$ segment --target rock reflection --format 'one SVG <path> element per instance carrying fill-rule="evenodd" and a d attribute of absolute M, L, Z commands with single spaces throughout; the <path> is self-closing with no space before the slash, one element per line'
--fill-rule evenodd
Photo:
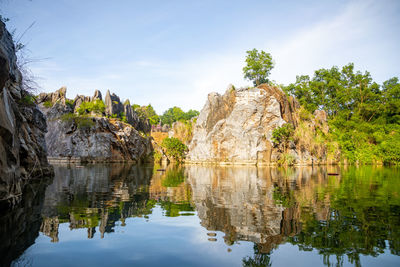
<path fill-rule="evenodd" d="M 153 206 L 148 202 L 149 198 L 148 189 L 152 175 L 153 169 L 150 167 L 143 167 L 135 165 L 129 165 L 113 164 L 111 165 L 91 165 L 81 168 L 62 166 L 55 166 L 55 175 L 54 182 L 47 188 L 42 215 L 44 219 L 40 229 L 46 235 L 50 237 L 52 242 L 58 242 L 58 228 L 60 223 L 69 222 L 70 229 L 87 228 L 88 234 L 88 238 L 93 238 L 97 227 L 103 239 L 105 233 L 113 232 L 117 221 L 121 221 L 122 227 L 125 223 L 125 218 L 132 217 L 141 217 L 150 214 Z"/>
<path fill-rule="evenodd" d="M 262 264 L 270 265 L 270 254 L 279 244 L 288 242 L 298 246 L 300 250 L 306 251 L 317 250 L 323 257 L 323 263 L 330 266 L 335 264 L 341 266 L 345 262 L 344 257 L 357 266 L 361 266 L 360 255 L 371 255 L 375 257 L 389 249 L 392 254 L 399 255 L 400 225 L 399 221 L 400 203 L 400 182 L 395 174 L 398 170 L 369 167 L 357 168 L 353 167 L 340 170 L 339 167 L 307 167 L 291 169 L 234 167 L 187 166 L 186 171 L 193 193 L 193 201 L 202 224 L 208 231 L 220 231 L 225 233 L 224 242 L 229 245 L 241 240 L 255 242 L 254 257 L 243 258 L 243 265 L 255 266 Z M 329 172 L 341 173 L 341 176 L 327 176 Z"/>
<path fill-rule="evenodd" d="M 9 266 L 12 261 L 24 252 L 27 248 L 33 244 L 38 235 L 42 220 L 41 213 L 43 205 L 45 188 L 50 181 L 50 178 L 40 177 L 40 179 L 30 181 L 28 185 L 24 187 L 21 202 L 11 208 L 1 204 L 0 227 L 0 266 Z"/>
<path fill-rule="evenodd" d="M 296 206 L 287 208 L 277 202 L 274 198 L 274 184 L 284 181 L 297 181 L 298 174 L 295 179 L 282 179 L 283 173 L 278 172 L 274 169 L 266 169 L 243 167 L 217 167 L 191 166 L 186 169 L 189 183 L 191 184 L 193 192 L 193 198 L 202 226 L 212 231 L 221 231 L 225 233 L 224 239 L 228 246 L 239 240 L 255 242 L 262 253 L 268 252 L 277 244 L 281 243 L 284 237 L 295 234 L 299 231 Z"/>
<path fill-rule="evenodd" d="M 105 234 L 114 232 L 116 227 L 135 222 L 126 220 L 131 217 L 141 217 L 151 221 L 159 219 L 159 213 L 152 215 L 155 206 L 161 209 L 163 215 L 169 217 L 198 215 L 201 226 L 206 229 L 204 236 L 210 246 L 221 246 L 221 231 L 228 252 L 236 250 L 234 244 L 244 240 L 254 243 L 253 254 L 249 253 L 241 260 L 244 266 L 271 266 L 271 257 L 280 244 L 288 243 L 294 245 L 301 251 L 317 250 L 326 265 L 344 265 L 347 261 L 360 267 L 362 255 L 377 256 L 383 253 L 400 254 L 400 196 L 399 169 L 368 167 L 359 168 L 329 167 L 308 167 L 288 169 L 245 167 L 216 167 L 193 165 L 183 167 L 170 166 L 164 171 L 157 171 L 159 166 L 116 165 L 91 165 L 82 167 L 55 166 L 55 177 L 53 183 L 47 187 L 45 197 L 37 189 L 26 195 L 25 207 L 1 217 L 1 240 L 5 240 L 0 247 L 2 253 L 8 257 L 1 260 L 8 262 L 34 242 L 39 230 L 54 242 L 60 242 L 60 225 L 67 223 L 70 229 L 86 229 L 88 238 L 99 237 L 103 238 Z M 329 172 L 340 173 L 340 176 L 328 176 Z M 13 240 L 17 236 L 23 236 L 23 242 L 19 239 Z M 22 227 L 13 228 L 16 223 Z M 7 250 L 11 250 L 11 254 L 5 254 Z M 126 229 L 132 231 L 132 227 Z"/>

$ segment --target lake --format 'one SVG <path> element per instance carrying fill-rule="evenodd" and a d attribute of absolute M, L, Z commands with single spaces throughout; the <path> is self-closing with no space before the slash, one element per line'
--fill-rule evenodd
<path fill-rule="evenodd" d="M 55 165 L 55 178 L 47 182 L 37 180 L 26 191 L 20 207 L 1 216 L 1 264 L 16 266 L 225 266 L 400 266 L 400 169 L 385 167 L 350 167 L 342 166 L 287 168 L 225 167 L 192 165 L 186 166 L 168 166 L 165 171 L 160 171 L 158 166 L 145 166 L 114 164 L 110 165 L 65 166 Z M 334 177 L 327 173 L 338 173 Z"/>

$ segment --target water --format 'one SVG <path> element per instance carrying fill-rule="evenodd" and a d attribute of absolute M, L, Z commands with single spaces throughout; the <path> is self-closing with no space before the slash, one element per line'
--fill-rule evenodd
<path fill-rule="evenodd" d="M 400 170 L 395 168 L 373 167 L 311 167 L 287 169 L 244 167 L 206 167 L 202 166 L 168 167 L 164 173 L 151 166 L 107 165 L 93 165 L 82 167 L 55 166 L 56 175 L 50 186 L 34 185 L 26 195 L 20 208 L 1 217 L 1 264 L 17 266 L 121 266 L 129 265 L 144 266 L 381 266 L 400 266 Z M 328 173 L 340 173 L 329 177 Z"/>

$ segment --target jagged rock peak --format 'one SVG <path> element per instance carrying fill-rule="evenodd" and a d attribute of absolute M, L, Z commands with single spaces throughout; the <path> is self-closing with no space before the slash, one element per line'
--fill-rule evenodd
<path fill-rule="evenodd" d="M 100 91 L 99 90 L 95 90 L 94 94 L 92 98 L 92 101 L 98 100 L 102 100 L 102 95 Z"/>
<path fill-rule="evenodd" d="M 115 94 L 110 94 L 110 92 L 108 89 L 106 95 L 105 99 L 106 111 L 106 115 L 112 116 L 113 115 L 118 115 L 124 112 L 124 108 L 121 102 L 119 97 Z"/>

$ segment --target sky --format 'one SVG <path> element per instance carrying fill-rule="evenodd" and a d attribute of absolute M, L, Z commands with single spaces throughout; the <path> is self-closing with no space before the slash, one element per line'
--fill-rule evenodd
<path fill-rule="evenodd" d="M 195 109 L 199 110 L 203 107 L 210 92 L 223 93 L 230 83 L 236 87 L 249 86 L 252 82 L 244 80 L 242 69 L 245 64 L 246 51 L 254 48 L 271 53 L 275 63 L 270 78 L 280 85 L 294 82 L 297 75 L 312 75 L 316 69 L 345 65 L 353 61 L 357 70 L 370 72 L 374 80 L 380 83 L 394 76 L 400 77 L 400 0 L 314 1 L 286 1 L 264 0 L 230 1 L 152 0 L 147 1 L 121 0 L 117 1 L 87 0 L 0 0 L 0 15 L 10 19 L 7 25 L 9 30 L 15 30 L 15 37 L 26 45 L 23 53 L 30 62 L 28 66 L 39 86 L 37 92 L 52 92 L 63 86 L 67 86 L 67 97 L 74 98 L 77 94 L 90 95 L 97 89 L 105 95 L 107 89 L 132 103 L 143 105 L 151 103 L 159 114 L 174 106 L 179 106 L 184 110 Z"/>

